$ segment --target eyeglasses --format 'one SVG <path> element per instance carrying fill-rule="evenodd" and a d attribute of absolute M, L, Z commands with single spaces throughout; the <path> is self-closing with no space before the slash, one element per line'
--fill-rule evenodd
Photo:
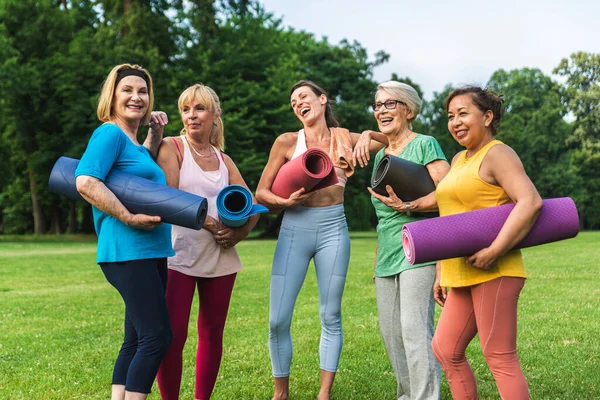
<path fill-rule="evenodd" d="M 396 107 L 398 103 L 403 105 L 406 106 L 406 103 L 403 102 L 398 100 L 389 100 L 382 103 L 383 102 L 378 102 L 374 103 L 371 105 L 372 109 L 376 112 L 380 110 L 383 106 L 388 110 L 394 110 Z"/>

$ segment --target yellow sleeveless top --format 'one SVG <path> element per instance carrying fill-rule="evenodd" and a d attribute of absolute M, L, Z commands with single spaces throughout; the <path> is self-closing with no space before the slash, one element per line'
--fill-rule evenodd
<path fill-rule="evenodd" d="M 513 202 L 501 187 L 490 184 L 481 179 L 479 172 L 481 164 L 490 148 L 503 142 L 497 140 L 493 140 L 478 151 L 470 158 L 466 158 L 466 151 L 461 152 L 457 157 L 448 174 L 439 184 L 436 190 L 436 196 L 441 216 L 456 214 L 484 208 L 493 207 Z M 520 250 L 513 250 L 498 259 L 497 266 L 488 270 L 483 270 L 467 264 L 465 257 L 443 260 L 441 264 L 441 286 L 456 287 L 471 286 L 505 276 L 527 278 Z M 469 240 L 457 236 L 456 240 Z"/>

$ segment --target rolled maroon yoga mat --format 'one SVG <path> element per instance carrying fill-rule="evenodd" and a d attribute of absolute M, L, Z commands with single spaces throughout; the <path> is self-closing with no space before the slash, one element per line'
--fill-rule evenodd
<path fill-rule="evenodd" d="M 482 249 L 488 247 L 496 237 L 513 208 L 514 204 L 505 205 L 419 221 L 405 224 L 402 232 L 402 242 L 405 254 L 410 264 L 417 264 L 452 258 L 470 256 Z M 531 230 L 525 238 L 512 249 L 519 249 L 553 242 L 575 237 L 579 231 L 579 219 L 575 203 L 570 197 L 543 200 L 543 206 L 536 222 Z"/>
<path fill-rule="evenodd" d="M 326 152 L 318 148 L 312 148 L 305 151 L 302 155 L 291 160 L 281 167 L 276 176 L 271 187 L 271 191 L 278 196 L 288 199 L 290 195 L 301 188 L 304 188 L 308 192 L 324 188 L 338 183 L 332 160 Z"/>

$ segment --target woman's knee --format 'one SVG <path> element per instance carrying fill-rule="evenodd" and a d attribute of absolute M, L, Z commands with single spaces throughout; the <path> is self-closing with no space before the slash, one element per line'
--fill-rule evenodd
<path fill-rule="evenodd" d="M 434 335 L 431 344 L 434 356 L 444 368 L 448 363 L 454 364 L 455 363 L 460 363 L 465 357 L 464 351 L 457 351 L 456 346 L 449 342 L 444 340 L 437 335 Z"/>
<path fill-rule="evenodd" d="M 519 360 L 518 355 L 516 349 L 505 351 L 501 351 L 490 349 L 487 345 L 482 351 L 484 357 L 489 367 L 492 372 L 500 372 L 510 370 L 513 368 L 519 368 Z"/>
<path fill-rule="evenodd" d="M 333 334 L 341 332 L 341 311 L 339 310 L 332 311 L 326 310 L 322 310 L 320 313 L 320 318 L 322 326 L 326 331 Z"/>
<path fill-rule="evenodd" d="M 164 356 L 169 348 L 173 340 L 173 332 L 169 324 L 146 333 L 139 338 L 138 343 L 138 350 L 144 352 L 149 355 L 156 355 L 160 357 Z"/>
<path fill-rule="evenodd" d="M 271 316 L 269 320 L 269 333 L 277 335 L 284 333 L 289 332 L 291 324 L 291 316 L 283 316 L 285 317 L 279 316 Z"/>

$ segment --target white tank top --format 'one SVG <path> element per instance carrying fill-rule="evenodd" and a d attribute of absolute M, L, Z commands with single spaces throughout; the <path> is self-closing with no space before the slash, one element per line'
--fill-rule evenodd
<path fill-rule="evenodd" d="M 307 151 L 306 141 L 305 134 L 302 128 L 298 133 L 297 142 L 294 153 L 293 152 L 292 159 L 293 159 L 299 156 Z M 347 177 L 343 169 L 336 167 L 334 167 L 337 176 L 339 182 L 334 185 L 340 186 L 344 188 L 347 181 Z"/>
<path fill-rule="evenodd" d="M 176 255 L 168 258 L 168 267 L 184 274 L 199 277 L 215 277 L 228 275 L 239 271 L 242 267 L 240 259 L 235 248 L 224 249 L 217 244 L 212 233 L 205 229 L 195 230 L 179 226 L 172 225 L 172 243 Z M 220 190 L 229 184 L 229 174 L 219 150 L 213 147 L 219 162 L 219 170 L 211 171 L 203 171 L 195 161 L 185 138 L 181 136 L 184 147 L 183 158 L 179 179 L 179 189 L 188 192 L 193 193 L 206 198 L 208 203 L 207 214 L 219 221 L 216 205 L 216 198 Z"/>

